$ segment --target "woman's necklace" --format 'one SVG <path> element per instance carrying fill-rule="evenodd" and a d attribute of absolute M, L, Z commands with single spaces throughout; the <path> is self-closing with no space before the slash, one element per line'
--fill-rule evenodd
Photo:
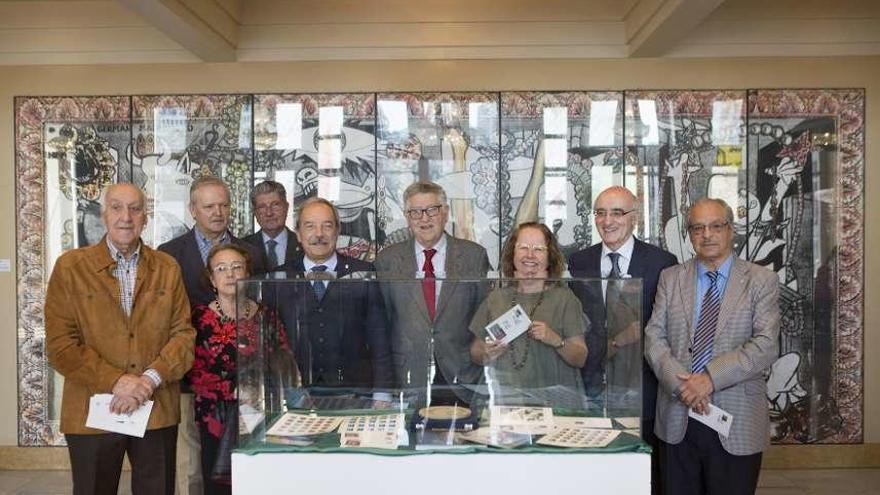
<path fill-rule="evenodd" d="M 220 317 L 221 323 L 229 322 L 235 319 L 226 314 L 223 309 L 219 299 L 215 299 L 213 302 L 217 312 Z M 250 301 L 247 301 L 244 306 L 244 314 L 242 319 L 248 319 L 250 316 L 251 306 Z"/>
<path fill-rule="evenodd" d="M 512 341 L 510 350 L 512 365 L 514 369 L 519 370 L 524 367 L 528 359 L 529 351 L 532 343 L 527 338 L 524 340 L 520 339 Z M 543 302 L 545 292 L 543 287 L 539 294 L 539 297 L 535 305 L 527 312 L 530 320 L 532 320 L 537 309 Z M 514 291 L 512 302 L 512 308 L 518 304 L 518 292 Z M 519 354 L 522 359 L 517 359 Z"/>

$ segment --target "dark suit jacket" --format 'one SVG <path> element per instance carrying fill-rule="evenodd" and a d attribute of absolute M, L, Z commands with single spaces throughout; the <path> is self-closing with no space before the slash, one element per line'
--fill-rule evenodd
<path fill-rule="evenodd" d="M 602 378 L 602 366 L 605 361 L 607 349 L 607 330 L 605 326 L 606 319 L 604 301 L 600 284 L 595 284 L 576 291 L 591 322 L 591 328 L 587 335 L 588 359 L 582 371 L 585 384 L 588 388 Z M 642 327 L 646 325 L 651 315 L 659 277 L 662 270 L 677 263 L 675 256 L 653 245 L 634 239 L 634 247 L 627 273 L 634 278 L 642 278 Z M 602 242 L 573 254 L 569 257 L 569 271 L 573 277 L 601 277 L 601 264 Z M 646 361 L 643 361 L 642 386 L 643 409 L 642 413 L 643 431 L 651 431 L 655 412 L 657 389 L 657 380 Z"/>
<path fill-rule="evenodd" d="M 278 287 L 277 293 L 273 296 L 293 347 L 302 376 L 304 385 L 339 386 L 358 388 L 389 388 L 393 386 L 390 349 L 383 305 L 377 282 L 360 280 L 330 280 L 322 300 L 318 300 L 310 283 L 304 282 L 293 283 L 281 281 L 269 285 Z M 353 278 L 352 274 L 375 271 L 372 263 L 337 254 L 336 279 Z M 281 266 L 289 279 L 303 278 L 305 274 L 302 255 Z"/>
<path fill-rule="evenodd" d="M 205 266 L 202 260 L 193 228 L 188 232 L 159 246 L 158 249 L 172 256 L 180 266 L 184 282 L 189 299 L 191 307 L 201 304 L 208 304 L 216 297 L 210 282 L 205 275 Z M 230 242 L 248 251 L 251 257 L 251 276 L 261 275 L 266 272 L 261 253 L 253 246 L 235 237 L 230 233 Z"/>
<path fill-rule="evenodd" d="M 392 357 L 398 385 L 405 388 L 422 388 L 427 385 L 432 338 L 437 368 L 447 383 L 478 383 L 483 369 L 471 361 L 469 348 L 473 337 L 469 330 L 470 321 L 486 294 L 485 276 L 491 268 L 485 248 L 473 242 L 455 238 L 446 234 L 447 248 L 445 265 L 446 277 L 442 282 L 434 322 L 430 320 L 420 281 L 413 278 L 418 269 L 413 238 L 387 247 L 377 255 L 376 267 L 382 278 L 393 279 L 381 284 L 391 330 Z M 484 282 L 461 282 L 456 279 L 475 280 Z"/>
<path fill-rule="evenodd" d="M 283 264 L 288 264 L 293 260 L 302 255 L 302 250 L 295 233 L 286 227 L 288 238 L 285 255 L 285 263 L 282 263 L 277 266 L 269 266 L 267 251 L 265 244 L 263 240 L 262 230 L 259 230 L 253 234 L 242 238 L 242 241 L 249 243 L 258 249 L 262 256 L 262 262 L 267 272 L 280 271 Z"/>

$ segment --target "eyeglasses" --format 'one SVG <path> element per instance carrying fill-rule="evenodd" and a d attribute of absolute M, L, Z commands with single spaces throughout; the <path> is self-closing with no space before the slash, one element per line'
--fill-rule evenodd
<path fill-rule="evenodd" d="M 243 273 L 246 271 L 246 267 L 244 263 L 234 262 L 229 264 L 223 263 L 217 265 L 211 270 L 215 274 L 224 275 L 228 273 Z"/>
<path fill-rule="evenodd" d="M 422 218 L 426 214 L 430 219 L 438 215 L 444 206 L 445 205 L 434 205 L 424 208 L 411 208 L 406 210 L 407 217 L 413 220 L 417 220 Z"/>
<path fill-rule="evenodd" d="M 285 207 L 285 203 L 279 202 L 274 202 L 270 204 L 264 204 L 256 207 L 254 211 L 261 213 L 266 213 L 270 210 L 275 211 L 281 211 Z"/>
<path fill-rule="evenodd" d="M 701 235 L 708 230 L 711 234 L 716 234 L 720 233 L 728 227 L 729 222 L 722 222 L 712 223 L 708 225 L 700 224 L 696 224 L 688 225 L 687 230 L 693 235 Z"/>
<path fill-rule="evenodd" d="M 609 210 L 601 209 L 597 209 L 593 211 L 593 215 L 597 218 L 606 218 L 619 219 L 637 210 L 634 209 L 630 210 L 625 210 L 617 208 Z"/>
<path fill-rule="evenodd" d="M 516 243 L 515 246 L 516 251 L 521 253 L 525 253 L 533 251 L 539 254 L 546 253 L 548 249 L 546 245 L 534 245 L 523 243 Z"/>

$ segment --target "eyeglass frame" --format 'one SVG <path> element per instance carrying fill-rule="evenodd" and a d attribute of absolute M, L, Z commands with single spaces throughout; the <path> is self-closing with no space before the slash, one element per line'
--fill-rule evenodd
<path fill-rule="evenodd" d="M 277 202 L 273 202 L 267 205 L 263 205 L 256 207 L 254 207 L 254 211 L 263 214 L 269 211 L 280 211 L 284 209 L 287 205 L 287 203 L 282 201 Z"/>
<path fill-rule="evenodd" d="M 420 220 L 426 215 L 430 218 L 434 218 L 440 214 L 443 208 L 448 205 L 440 204 L 438 205 L 434 205 L 424 208 L 409 208 L 404 211 L 406 217 L 412 220 Z M 434 210 L 436 213 L 431 214 L 429 210 Z M 414 216 L 412 215 L 418 212 L 418 216 Z"/>
<path fill-rule="evenodd" d="M 515 251 L 526 250 L 530 252 L 532 251 L 545 254 L 549 252 L 549 247 L 545 244 L 529 244 L 517 242 L 514 246 Z"/>
<path fill-rule="evenodd" d="M 619 219 L 624 217 L 638 210 L 634 209 L 629 210 L 625 210 L 618 208 L 614 208 L 609 210 L 601 209 L 597 209 L 592 212 L 595 218 L 604 218 Z"/>
<path fill-rule="evenodd" d="M 703 224 L 687 225 L 687 231 L 692 235 L 703 235 L 707 231 L 712 234 L 718 234 L 724 231 L 727 227 L 731 226 L 729 221 L 725 221 L 723 222 L 711 223 L 707 225 Z"/>
<path fill-rule="evenodd" d="M 245 273 L 247 270 L 247 265 L 243 262 L 233 262 L 228 264 L 226 263 L 221 263 L 217 265 L 211 269 L 211 273 L 217 275 L 224 275 L 228 273 L 234 274 L 236 272 Z"/>

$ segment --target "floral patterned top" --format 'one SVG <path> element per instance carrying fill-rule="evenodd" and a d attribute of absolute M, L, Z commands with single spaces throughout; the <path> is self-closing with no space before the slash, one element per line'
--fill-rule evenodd
<path fill-rule="evenodd" d="M 187 376 L 192 386 L 194 397 L 195 420 L 200 429 L 208 431 L 212 436 L 220 438 L 224 430 L 224 419 L 218 406 L 219 402 L 236 400 L 237 355 L 248 356 L 257 351 L 256 345 L 258 341 L 259 323 L 262 318 L 270 318 L 268 328 L 278 328 L 278 345 L 267 343 L 269 349 L 277 349 L 289 354 L 290 350 L 284 329 L 274 313 L 261 306 L 257 309 L 256 314 L 246 319 L 239 320 L 237 325 L 233 319 L 222 317 L 207 305 L 197 305 L 192 311 L 192 322 L 197 332 L 193 366 Z M 240 334 L 241 342 L 237 342 Z"/>

